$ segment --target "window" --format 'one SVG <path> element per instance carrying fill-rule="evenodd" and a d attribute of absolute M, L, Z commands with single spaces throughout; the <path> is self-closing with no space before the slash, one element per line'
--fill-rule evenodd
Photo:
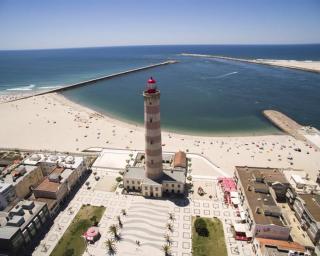
<path fill-rule="evenodd" d="M 180 193 L 180 190 L 178 190 L 177 193 Z"/>
<path fill-rule="evenodd" d="M 136 184 L 135 183 L 132 179 L 132 184 Z"/>
<path fill-rule="evenodd" d="M 30 241 L 30 237 L 28 232 L 26 228 L 22 233 L 24 238 L 26 241 Z"/>
<path fill-rule="evenodd" d="M 173 187 L 174 187 L 174 184 L 170 185 Z"/>
<path fill-rule="evenodd" d="M 153 144 L 153 140 L 150 140 L 150 144 L 152 145 Z"/>
<path fill-rule="evenodd" d="M 170 186 L 168 185 L 170 184 L 166 184 L 166 187 Z"/>
<path fill-rule="evenodd" d="M 137 181 L 137 184 L 140 185 L 140 181 Z"/>
<path fill-rule="evenodd" d="M 129 180 L 127 180 L 127 183 L 129 183 Z"/>
<path fill-rule="evenodd" d="M 151 124 L 153 120 L 151 119 L 153 118 L 150 118 L 150 122 Z"/>
<path fill-rule="evenodd" d="M 155 161 L 151 160 L 151 164 L 155 163 L 153 162 Z"/>
<path fill-rule="evenodd" d="M 177 187 L 180 188 L 180 184 L 178 184 Z"/>
<path fill-rule="evenodd" d="M 148 188 L 149 187 L 145 186 L 145 190 L 148 190 Z"/>
<path fill-rule="evenodd" d="M 158 187 L 155 187 L 155 191 L 158 191 Z"/>
<path fill-rule="evenodd" d="M 152 105 L 152 103 L 153 102 L 149 101 L 149 105 Z"/>

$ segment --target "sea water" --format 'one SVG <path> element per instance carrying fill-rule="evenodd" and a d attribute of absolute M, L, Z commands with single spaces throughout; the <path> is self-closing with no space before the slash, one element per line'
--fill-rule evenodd
<path fill-rule="evenodd" d="M 218 134 L 231 135 L 240 133 L 245 134 L 267 134 L 280 132 L 263 117 L 261 112 L 266 109 L 275 109 L 283 112 L 304 125 L 312 125 L 320 129 L 320 74 L 289 69 L 232 61 L 182 56 L 181 53 L 191 53 L 221 55 L 233 57 L 308 60 L 320 60 L 320 45 L 243 46 L 206 46 L 184 45 L 186 46 L 156 46 L 95 48 L 19 51 L 0 51 L 0 91 L 19 92 L 43 90 L 96 77 L 164 61 L 168 59 L 178 59 L 179 63 L 155 68 L 99 82 L 83 87 L 63 92 L 64 96 L 101 112 L 138 124 L 143 123 L 143 99 L 142 92 L 149 76 L 154 76 L 161 93 L 161 126 L 168 130 L 187 133 Z"/>

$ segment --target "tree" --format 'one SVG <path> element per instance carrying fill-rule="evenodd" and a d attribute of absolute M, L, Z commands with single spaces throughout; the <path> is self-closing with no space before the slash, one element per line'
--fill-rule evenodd
<path fill-rule="evenodd" d="M 113 224 L 113 226 L 112 224 L 109 228 L 109 233 L 113 235 L 115 238 L 115 239 L 119 239 L 118 228 L 118 226 Z"/>
<path fill-rule="evenodd" d="M 197 218 L 195 221 L 194 225 L 195 229 L 199 236 L 203 236 L 207 237 L 209 234 L 209 232 L 207 228 L 207 225 L 204 219 L 200 218 Z"/>
<path fill-rule="evenodd" d="M 116 248 L 115 241 L 112 239 L 107 239 L 105 242 L 105 244 L 108 250 L 109 254 L 114 254 L 116 252 Z"/>
<path fill-rule="evenodd" d="M 120 216 L 117 216 L 118 223 L 120 228 L 124 227 L 123 226 L 123 224 L 121 220 Z"/>
<path fill-rule="evenodd" d="M 122 181 L 122 177 L 118 176 L 116 179 L 117 182 L 121 182 Z"/>
<path fill-rule="evenodd" d="M 173 213 L 169 213 L 169 220 L 174 221 L 175 219 L 175 217 Z"/>
<path fill-rule="evenodd" d="M 170 245 L 166 244 L 162 246 L 162 250 L 164 251 L 165 255 L 165 256 L 169 256 L 171 252 L 171 248 Z"/>
<path fill-rule="evenodd" d="M 169 234 L 166 234 L 164 237 L 168 245 L 171 245 L 172 244 L 172 240 Z"/>
<path fill-rule="evenodd" d="M 173 225 L 170 223 L 167 224 L 167 229 L 171 232 L 173 232 Z"/>

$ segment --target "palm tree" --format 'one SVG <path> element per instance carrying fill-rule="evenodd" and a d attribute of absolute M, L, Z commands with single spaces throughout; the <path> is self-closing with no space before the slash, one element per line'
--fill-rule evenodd
<path fill-rule="evenodd" d="M 109 233 L 113 235 L 114 235 L 115 239 L 119 239 L 118 228 L 118 226 L 114 224 L 110 226 L 109 229 Z"/>
<path fill-rule="evenodd" d="M 172 243 L 171 236 L 170 238 L 169 234 L 166 234 L 164 237 L 168 245 L 171 245 Z"/>
<path fill-rule="evenodd" d="M 167 224 L 167 229 L 171 232 L 173 232 L 173 225 L 170 223 Z"/>
<path fill-rule="evenodd" d="M 174 221 L 175 219 L 175 217 L 173 213 L 169 213 L 169 220 Z"/>
<path fill-rule="evenodd" d="M 116 252 L 116 248 L 115 241 L 112 239 L 107 239 L 105 242 L 105 244 L 108 250 L 109 254 L 114 254 Z"/>
<path fill-rule="evenodd" d="M 164 251 L 165 255 L 166 256 L 168 256 L 172 253 L 170 252 L 171 248 L 170 245 L 166 244 L 162 246 L 162 250 Z"/>
<path fill-rule="evenodd" d="M 120 228 L 124 227 L 123 226 L 123 224 L 121 220 L 120 216 L 117 216 L 118 223 Z"/>
<path fill-rule="evenodd" d="M 121 211 L 122 215 L 126 216 L 126 214 L 127 214 L 125 209 L 122 209 Z"/>

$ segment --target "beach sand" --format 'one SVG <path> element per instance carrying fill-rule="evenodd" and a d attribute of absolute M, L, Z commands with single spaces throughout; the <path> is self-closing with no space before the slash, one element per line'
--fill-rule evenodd
<path fill-rule="evenodd" d="M 243 62 L 259 64 L 268 65 L 287 68 L 302 70 L 310 72 L 320 73 L 320 61 L 302 60 L 289 60 L 267 59 L 248 59 L 238 58 L 223 56 L 210 55 L 202 54 L 197 54 L 183 53 L 180 55 L 185 56 L 198 57 L 213 58 L 229 60 L 234 61 L 239 61 Z"/>
<path fill-rule="evenodd" d="M 52 93 L 44 95 L 23 99 L 17 101 L 0 104 L 1 123 L 0 128 L 0 147 L 42 150 L 47 149 L 61 151 L 78 152 L 91 147 L 126 148 L 144 150 L 144 127 L 123 122 L 100 114 L 90 109 L 70 101 L 58 94 Z M 169 151 L 186 150 L 190 153 L 200 154 L 207 158 L 230 175 L 234 173 L 234 166 L 239 165 L 284 168 L 288 167 L 306 170 L 314 181 L 320 166 L 320 151 L 288 135 L 251 136 L 241 137 L 204 137 L 162 132 L 163 151 Z M 302 152 L 297 152 L 293 148 L 300 148 Z M 193 170 L 193 174 L 197 175 L 197 170 Z"/>

